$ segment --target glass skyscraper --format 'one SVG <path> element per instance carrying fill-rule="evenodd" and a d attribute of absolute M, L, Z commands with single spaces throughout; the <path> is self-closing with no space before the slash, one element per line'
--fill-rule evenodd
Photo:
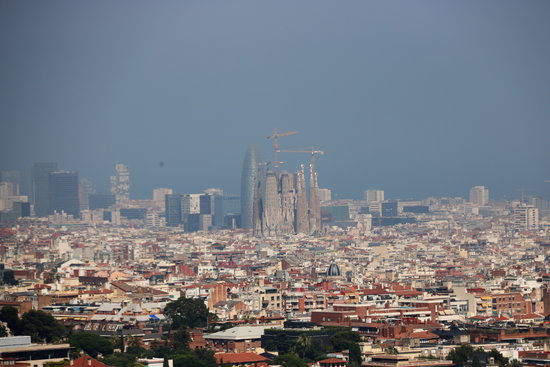
<path fill-rule="evenodd" d="M 80 217 L 79 189 L 79 184 L 78 173 L 66 171 L 49 172 L 50 207 L 50 212 L 64 212 L 71 215 L 76 218 Z"/>
<path fill-rule="evenodd" d="M 40 162 L 38 163 L 34 163 L 31 173 L 31 201 L 34 205 L 35 215 L 38 217 L 43 217 L 47 216 L 51 213 L 50 208 L 49 174 L 52 172 L 57 171 L 57 163 L 47 162 Z"/>
<path fill-rule="evenodd" d="M 254 192 L 258 177 L 258 165 L 260 161 L 260 156 L 256 147 L 250 147 L 246 152 L 243 164 L 241 183 L 241 224 L 242 228 L 252 228 L 253 222 L 253 214 Z"/>

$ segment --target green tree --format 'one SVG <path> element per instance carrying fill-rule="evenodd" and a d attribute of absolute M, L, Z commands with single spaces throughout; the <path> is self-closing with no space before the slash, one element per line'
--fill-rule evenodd
<path fill-rule="evenodd" d="M 101 359 L 101 362 L 109 366 L 120 367 L 138 367 L 143 366 L 136 361 L 136 356 L 131 354 L 125 353 L 114 353 Z"/>
<path fill-rule="evenodd" d="M 107 355 L 112 354 L 114 349 L 113 345 L 112 340 L 102 337 L 97 334 L 90 332 L 76 332 L 69 338 L 69 342 L 72 348 L 73 347 L 83 351 L 87 354 L 94 358 L 98 358 L 98 354 Z"/>
<path fill-rule="evenodd" d="M 455 348 L 448 353 L 447 359 L 452 360 L 456 367 L 462 367 L 465 362 L 474 354 L 474 348 L 469 344 L 464 344 L 459 347 Z"/>
<path fill-rule="evenodd" d="M 30 335 L 33 342 L 53 342 L 62 339 L 66 333 L 66 331 L 62 324 L 57 321 L 53 316 L 40 310 L 31 310 L 22 315 L 20 326 L 19 335 Z"/>
<path fill-rule="evenodd" d="M 349 351 L 349 366 L 355 366 L 353 367 L 360 366 L 362 363 L 362 355 L 360 347 L 358 343 L 355 343 L 350 346 Z"/>
<path fill-rule="evenodd" d="M 286 354 L 280 355 L 275 358 L 273 362 L 276 364 L 281 365 L 285 367 L 306 367 L 308 366 L 306 362 L 294 354 L 288 354 L 290 353 Z"/>
<path fill-rule="evenodd" d="M 206 363 L 199 358 L 196 354 L 192 353 L 187 353 L 185 354 L 178 354 L 171 357 L 172 358 L 174 363 L 174 367 L 207 367 Z"/>
<path fill-rule="evenodd" d="M 129 337 L 128 336 L 127 341 L 126 353 L 134 355 L 139 358 L 151 358 L 155 355 L 153 351 L 143 347 L 137 338 L 133 337 Z"/>
<path fill-rule="evenodd" d="M 338 332 L 333 335 L 330 340 L 334 348 L 337 352 L 344 350 L 349 350 L 352 344 L 360 342 L 360 335 L 356 332 L 350 330 Z"/>
<path fill-rule="evenodd" d="M 193 351 L 193 352 L 197 357 L 205 363 L 206 367 L 216 367 L 217 365 L 217 361 L 215 357 L 214 356 L 214 351 L 210 349 L 202 348 L 198 348 Z"/>
<path fill-rule="evenodd" d="M 305 356 L 306 352 L 310 349 L 312 344 L 312 340 L 311 337 L 306 334 L 301 334 L 297 339 L 294 348 L 297 354 L 303 359 Z"/>
<path fill-rule="evenodd" d="M 0 321 L 5 322 L 10 330 L 12 334 L 18 334 L 19 329 L 20 325 L 20 321 L 17 309 L 8 305 L 7 307 L 3 307 L 0 311 Z"/>
<path fill-rule="evenodd" d="M 495 362 L 499 364 L 500 367 L 504 367 L 509 366 L 509 358 L 504 357 L 498 350 L 494 349 L 493 349 L 487 353 L 483 352 L 484 354 L 488 354 L 488 357 L 490 357 L 494 358 Z"/>
<path fill-rule="evenodd" d="M 510 361 L 509 362 L 508 366 L 511 367 L 521 367 L 521 361 L 520 363 L 517 359 L 513 359 Z"/>
<path fill-rule="evenodd" d="M 208 309 L 202 300 L 192 298 L 180 297 L 178 300 L 168 303 L 164 309 L 164 313 L 171 322 L 171 329 L 177 329 L 184 327 L 193 328 L 206 326 L 209 314 Z"/>
<path fill-rule="evenodd" d="M 189 350 L 189 344 L 191 340 L 189 333 L 185 327 L 180 327 L 172 336 L 172 342 L 171 344 L 173 352 L 178 353 L 182 352 L 184 353 Z"/>
<path fill-rule="evenodd" d="M 400 353 L 399 352 L 395 346 L 390 346 L 384 349 L 385 353 L 392 355 L 396 355 Z"/>

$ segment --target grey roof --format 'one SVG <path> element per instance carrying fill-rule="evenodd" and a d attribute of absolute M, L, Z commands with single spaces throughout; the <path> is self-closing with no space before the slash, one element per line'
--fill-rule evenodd
<path fill-rule="evenodd" d="M 270 329 L 274 326 L 238 326 L 229 329 L 210 334 L 204 335 L 204 339 L 214 339 L 235 340 L 256 339 L 260 339 L 263 334 L 265 329 Z"/>

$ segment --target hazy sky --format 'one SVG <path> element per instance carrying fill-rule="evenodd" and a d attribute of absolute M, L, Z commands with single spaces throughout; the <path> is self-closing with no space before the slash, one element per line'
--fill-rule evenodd
<path fill-rule="evenodd" d="M 319 1 L 134 1 L 0 1 L 0 169 L 19 169 L 28 177 L 31 164 L 36 161 L 57 161 L 61 168 L 76 171 L 93 182 L 98 192 L 108 192 L 108 178 L 117 162 L 129 164 L 133 197 L 149 197 L 155 187 L 171 187 L 180 192 L 199 192 L 208 187 L 221 187 L 227 192 L 238 193 L 242 161 L 247 145 L 257 145 L 265 157 L 272 158 L 271 142 L 265 138 L 273 130 L 299 130 L 301 134 L 281 139 L 282 148 L 304 148 L 313 146 L 327 153 L 318 159 L 320 186 L 330 188 L 341 197 L 360 197 L 366 188 L 384 188 L 388 197 L 466 196 L 470 186 L 486 185 L 494 197 L 516 195 L 519 187 L 550 197 L 550 153 L 550 1 Z M 308 156 L 284 155 L 291 171 Z"/>

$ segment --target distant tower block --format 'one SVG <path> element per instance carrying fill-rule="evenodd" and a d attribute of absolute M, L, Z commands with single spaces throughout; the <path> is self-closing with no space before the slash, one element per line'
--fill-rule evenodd
<path fill-rule="evenodd" d="M 111 189 L 111 194 L 115 195 L 116 202 L 117 206 L 122 207 L 128 206 L 130 199 L 130 178 L 129 171 L 127 166 L 123 164 L 117 164 L 115 167 L 116 171 L 116 175 L 110 177 Z"/>
<path fill-rule="evenodd" d="M 475 186 L 470 189 L 470 202 L 472 203 L 480 206 L 487 205 L 489 201 L 489 190 L 483 186 Z"/>
<path fill-rule="evenodd" d="M 372 190 L 366 190 L 364 193 L 364 198 L 367 202 L 369 204 L 373 202 L 380 202 L 384 201 L 384 190 L 374 190 L 370 189 Z"/>
<path fill-rule="evenodd" d="M 332 193 L 330 189 L 326 188 L 318 188 L 317 193 L 318 191 L 319 200 L 322 202 L 328 202 L 332 200 Z"/>

